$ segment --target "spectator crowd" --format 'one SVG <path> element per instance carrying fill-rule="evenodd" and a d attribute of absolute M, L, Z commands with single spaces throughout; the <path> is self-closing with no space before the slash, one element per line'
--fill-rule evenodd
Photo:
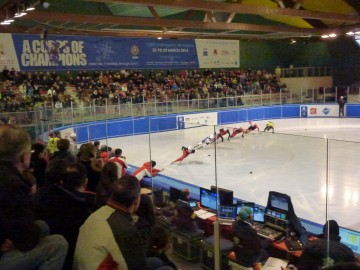
<path fill-rule="evenodd" d="M 106 101 L 114 104 L 131 102 L 136 103 L 150 102 L 155 100 L 162 101 L 169 99 L 174 99 L 177 95 L 181 99 L 189 99 L 213 97 L 240 96 L 249 93 L 275 93 L 280 91 L 279 79 L 274 73 L 266 70 L 254 70 L 250 69 L 226 70 L 221 69 L 216 71 L 210 69 L 198 70 L 160 71 L 123 70 L 115 71 L 100 71 L 58 72 L 40 71 L 30 72 L 10 70 L 4 66 L 2 73 L 0 92 L 0 111 L 9 112 L 32 110 L 38 107 L 46 106 L 52 108 L 61 108 L 70 107 L 72 102 L 74 106 L 79 102 L 86 104 L 93 101 L 97 106 L 105 105 Z M 75 92 L 74 96 L 70 92 Z"/>

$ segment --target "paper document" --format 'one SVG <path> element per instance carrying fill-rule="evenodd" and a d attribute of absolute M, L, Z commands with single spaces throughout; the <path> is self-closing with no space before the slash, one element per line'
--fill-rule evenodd
<path fill-rule="evenodd" d="M 203 209 L 198 209 L 200 210 L 195 211 L 196 215 L 199 216 L 203 214 L 208 213 L 207 211 Z"/>
<path fill-rule="evenodd" d="M 203 215 L 197 216 L 202 219 L 206 219 L 216 215 L 216 214 L 211 212 L 207 212 L 205 213 L 201 214 Z"/>
<path fill-rule="evenodd" d="M 279 270 L 283 268 L 285 269 L 288 263 L 286 260 L 284 260 L 272 257 L 269 257 L 265 264 L 261 269 L 264 270 Z"/>

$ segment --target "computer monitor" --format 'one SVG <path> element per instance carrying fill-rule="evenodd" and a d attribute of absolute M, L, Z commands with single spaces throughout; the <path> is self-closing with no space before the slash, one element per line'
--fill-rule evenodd
<path fill-rule="evenodd" d="M 268 208 L 274 209 L 272 210 L 279 209 L 285 211 L 289 211 L 289 204 L 291 203 L 290 198 L 289 196 L 285 194 L 272 191 L 270 193 L 269 191 L 268 204 Z"/>
<path fill-rule="evenodd" d="M 212 185 L 210 189 L 211 191 L 216 192 L 217 192 L 218 189 L 219 195 L 219 204 L 222 205 L 233 205 L 233 191 L 228 189 L 220 188 L 217 189 L 216 186 Z"/>
<path fill-rule="evenodd" d="M 255 203 L 254 202 L 238 201 L 236 207 L 237 211 L 236 209 L 237 216 L 238 215 L 242 208 L 246 207 L 250 209 L 252 213 L 251 212 L 251 217 L 253 217 L 253 209 L 255 205 Z"/>
<path fill-rule="evenodd" d="M 264 223 L 264 219 L 265 209 L 261 207 L 256 206 L 254 207 L 253 208 L 253 221 L 256 222 L 260 223 Z"/>
<path fill-rule="evenodd" d="M 339 232 L 339 236 L 341 237 L 340 242 L 346 245 L 356 253 L 359 254 L 360 252 L 360 232 L 340 227 Z"/>
<path fill-rule="evenodd" d="M 235 219 L 237 215 L 236 210 L 236 206 L 222 205 L 220 205 L 219 208 L 218 214 L 218 218 L 223 219 Z"/>
<path fill-rule="evenodd" d="M 180 199 L 182 192 L 182 191 L 173 187 L 170 187 L 169 194 L 170 192 L 169 197 L 170 201 L 176 203 L 177 200 Z"/>
<path fill-rule="evenodd" d="M 217 211 L 217 193 L 205 188 L 200 187 L 200 206 L 206 208 Z"/>

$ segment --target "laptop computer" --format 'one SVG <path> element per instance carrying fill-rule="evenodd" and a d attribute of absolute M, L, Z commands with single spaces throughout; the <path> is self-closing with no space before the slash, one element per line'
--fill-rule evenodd
<path fill-rule="evenodd" d="M 237 208 L 236 206 L 222 205 L 220 205 L 218 211 L 218 220 L 220 223 L 227 224 L 232 224 L 235 219 L 237 215 L 237 211 L 236 213 Z"/>

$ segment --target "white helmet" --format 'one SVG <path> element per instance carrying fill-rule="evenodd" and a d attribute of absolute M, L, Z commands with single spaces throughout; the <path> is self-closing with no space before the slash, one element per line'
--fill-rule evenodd
<path fill-rule="evenodd" d="M 70 138 L 75 139 L 76 139 L 77 135 L 76 137 L 76 133 L 71 133 L 70 136 Z"/>
<path fill-rule="evenodd" d="M 188 150 L 192 150 L 193 148 L 193 146 L 188 146 Z"/>

